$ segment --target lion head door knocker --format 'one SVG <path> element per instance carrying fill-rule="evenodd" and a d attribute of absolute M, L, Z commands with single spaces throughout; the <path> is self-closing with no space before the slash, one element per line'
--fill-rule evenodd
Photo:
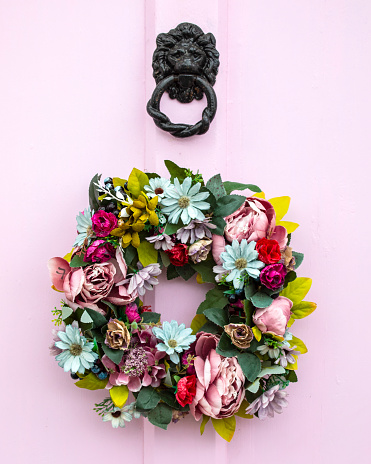
<path fill-rule="evenodd" d="M 157 85 L 147 105 L 147 111 L 154 120 L 155 124 L 163 130 L 169 132 L 174 136 L 182 138 L 206 133 L 216 113 L 217 105 L 216 95 L 213 88 L 219 68 L 219 53 L 215 47 L 215 36 L 210 33 L 204 34 L 200 27 L 189 23 L 183 23 L 166 33 L 159 34 L 156 39 L 157 47 L 153 55 L 153 75 Z M 172 123 L 168 117 L 160 111 L 160 100 L 166 90 L 171 99 L 176 99 L 182 103 L 190 103 L 193 99 L 201 100 L 205 92 L 207 100 L 207 106 L 203 111 L 201 120 L 193 125 Z"/>

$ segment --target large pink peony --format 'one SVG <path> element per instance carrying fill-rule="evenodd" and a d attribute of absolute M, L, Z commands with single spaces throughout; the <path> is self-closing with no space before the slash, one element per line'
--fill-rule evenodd
<path fill-rule="evenodd" d="M 127 271 L 127 267 L 119 247 L 116 251 L 116 257 L 107 262 L 95 264 L 77 268 L 71 268 L 68 262 L 62 258 L 53 258 L 49 261 L 48 266 L 52 282 L 55 288 L 59 291 L 64 291 L 66 298 L 66 302 L 71 308 L 75 310 L 79 307 L 84 308 L 90 308 L 102 313 L 105 313 L 99 305 L 99 301 L 106 300 L 116 305 L 125 305 L 135 300 L 138 295 L 137 290 L 129 294 L 128 289 L 128 284 L 117 285 L 126 277 Z"/>
<path fill-rule="evenodd" d="M 204 414 L 213 418 L 218 419 L 230 417 L 237 412 L 245 396 L 244 384 L 245 378 L 241 368 L 236 357 L 225 358 L 216 353 L 216 347 L 219 340 L 217 336 L 208 333 L 198 332 L 194 348 L 196 356 L 194 363 L 197 378 L 196 395 L 190 406 L 190 410 L 197 422 Z"/>
<path fill-rule="evenodd" d="M 293 304 L 291 300 L 282 296 L 275 298 L 269 307 L 261 309 L 257 309 L 253 317 L 253 321 L 262 333 L 268 332 L 280 336 L 284 336 L 286 329 L 288 320 L 290 319 L 291 311 Z"/>
<path fill-rule="evenodd" d="M 225 249 L 225 239 L 231 243 L 235 238 L 240 243 L 242 239 L 246 239 L 248 243 L 252 241 L 256 242 L 262 238 L 273 239 L 277 241 L 281 249 L 285 247 L 287 243 L 287 232 L 284 226 L 276 226 L 276 216 L 274 208 L 267 200 L 253 197 L 248 197 L 240 208 L 230 215 L 225 218 L 226 226 L 224 233 L 224 237 L 222 236 L 213 235 L 213 239 L 212 252 L 214 259 L 217 264 L 221 264 L 220 255 Z"/>

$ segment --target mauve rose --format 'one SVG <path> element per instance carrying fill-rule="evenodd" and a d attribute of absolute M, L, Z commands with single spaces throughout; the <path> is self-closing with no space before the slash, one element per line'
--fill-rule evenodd
<path fill-rule="evenodd" d="M 218 419 L 230 417 L 236 413 L 240 407 L 245 395 L 244 385 L 245 377 L 239 364 L 236 357 L 225 358 L 216 353 L 216 347 L 219 340 L 217 336 L 203 332 L 199 332 L 194 346 L 196 355 L 194 362 L 197 380 L 196 389 L 196 394 L 190 406 L 190 410 L 196 421 L 200 420 L 203 414 Z"/>
<path fill-rule="evenodd" d="M 272 304 L 268 308 L 257 309 L 253 317 L 253 321 L 262 333 L 266 333 L 268 332 L 280 336 L 284 336 L 286 329 L 288 320 L 290 319 L 291 311 L 293 304 L 291 300 L 282 296 L 280 296 L 273 300 Z"/>
<path fill-rule="evenodd" d="M 109 235 L 111 231 L 117 227 L 117 220 L 116 216 L 112 213 L 106 212 L 102 210 L 98 210 L 92 217 L 92 228 L 95 233 L 97 237 L 105 237 Z"/>
<path fill-rule="evenodd" d="M 84 262 L 89 262 L 100 263 L 105 262 L 111 259 L 115 254 L 115 250 L 113 246 L 109 243 L 108 243 L 103 240 L 95 240 L 88 248 L 85 254 L 84 258 Z"/>
<path fill-rule="evenodd" d="M 95 264 L 81 268 L 72 268 L 65 278 L 63 288 L 69 306 L 74 309 L 78 307 L 85 308 L 90 308 L 98 311 L 103 312 L 97 305 L 97 303 L 108 296 L 114 284 L 114 278 L 116 271 L 113 263 L 105 263 Z"/>
<path fill-rule="evenodd" d="M 276 290 L 280 288 L 284 283 L 285 277 L 287 273 L 286 269 L 284 265 L 280 263 L 276 264 L 272 264 L 265 267 L 261 272 L 259 277 L 262 284 L 266 287 L 272 290 Z"/>

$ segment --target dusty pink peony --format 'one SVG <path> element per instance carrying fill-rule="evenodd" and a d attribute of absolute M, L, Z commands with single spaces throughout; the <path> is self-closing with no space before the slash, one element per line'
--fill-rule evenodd
<path fill-rule="evenodd" d="M 238 411 L 245 396 L 244 384 L 245 378 L 241 368 L 236 357 L 227 358 L 223 357 L 216 353 L 216 347 L 219 340 L 217 336 L 207 333 L 199 332 L 194 346 L 196 357 L 194 360 L 194 366 L 197 378 L 196 395 L 190 406 L 190 410 L 196 421 L 200 420 L 203 414 L 218 419 L 230 417 Z"/>
<path fill-rule="evenodd" d="M 111 259 L 115 254 L 115 250 L 113 246 L 109 243 L 108 243 L 103 240 L 96 240 L 88 247 L 84 257 L 84 262 L 89 262 L 100 263 L 105 262 Z"/>
<path fill-rule="evenodd" d="M 261 309 L 257 309 L 253 317 L 253 321 L 262 333 L 268 332 L 280 336 L 284 336 L 286 329 L 288 320 L 290 319 L 291 311 L 293 304 L 291 300 L 282 296 L 275 298 L 269 307 Z"/>
<path fill-rule="evenodd" d="M 92 228 L 95 233 L 97 237 L 105 237 L 109 235 L 111 231 L 117 227 L 117 220 L 116 216 L 112 213 L 103 211 L 104 210 L 98 210 L 92 217 Z"/>

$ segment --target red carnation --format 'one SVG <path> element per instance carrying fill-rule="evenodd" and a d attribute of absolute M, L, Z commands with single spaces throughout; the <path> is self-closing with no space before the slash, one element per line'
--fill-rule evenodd
<path fill-rule="evenodd" d="M 191 404 L 196 394 L 196 384 L 197 380 L 195 375 L 190 375 L 180 379 L 177 385 L 177 389 L 176 398 L 179 404 L 183 407 L 188 404 Z"/>
<path fill-rule="evenodd" d="M 169 256 L 170 262 L 175 266 L 182 266 L 188 263 L 188 255 L 187 246 L 184 244 L 180 243 L 175 245 L 174 245 L 172 249 L 170 250 L 165 251 Z"/>
<path fill-rule="evenodd" d="M 275 240 L 271 240 L 264 238 L 257 241 L 256 250 L 259 254 L 258 259 L 263 262 L 267 264 L 274 264 L 281 260 L 281 253 L 279 243 Z"/>

